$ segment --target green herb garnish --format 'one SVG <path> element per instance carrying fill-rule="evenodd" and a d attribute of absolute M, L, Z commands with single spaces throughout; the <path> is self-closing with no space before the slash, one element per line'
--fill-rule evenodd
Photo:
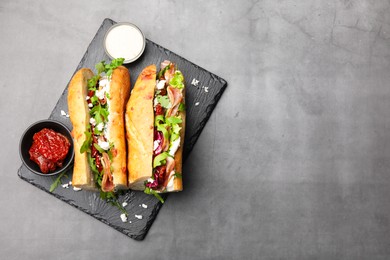
<path fill-rule="evenodd" d="M 178 89 L 183 89 L 184 87 L 184 78 L 183 74 L 179 71 L 176 71 L 174 75 L 170 81 L 169 84 L 171 86 Z"/>
<path fill-rule="evenodd" d="M 173 175 L 175 178 L 180 178 L 181 179 L 182 178 L 182 174 L 178 172 L 174 172 L 176 173 Z"/>
<path fill-rule="evenodd" d="M 148 187 L 145 187 L 144 193 L 148 194 L 148 195 L 152 194 L 153 195 L 162 203 L 164 203 L 164 199 L 154 190 Z"/>
<path fill-rule="evenodd" d="M 58 185 L 62 184 L 61 179 L 61 178 L 65 176 L 65 177 L 69 177 L 66 175 L 66 171 L 65 171 L 61 173 L 55 180 L 51 185 L 49 191 L 49 192 L 53 192 L 58 186 Z"/>

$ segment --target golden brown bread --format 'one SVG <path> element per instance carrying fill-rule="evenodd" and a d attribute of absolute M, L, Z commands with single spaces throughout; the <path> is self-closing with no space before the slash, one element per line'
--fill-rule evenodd
<path fill-rule="evenodd" d="M 156 65 L 150 65 L 143 70 L 137 79 L 126 107 L 126 130 L 128 149 L 128 172 L 129 188 L 136 190 L 144 190 L 144 181 L 145 181 L 152 176 L 153 137 L 154 133 L 154 114 L 153 105 L 154 91 L 156 83 Z"/>
<path fill-rule="evenodd" d="M 112 172 L 115 189 L 124 189 L 128 188 L 127 181 L 127 170 L 126 166 L 127 162 L 126 153 L 126 142 L 124 118 L 126 105 L 130 92 L 130 77 L 128 69 L 123 66 L 120 66 L 114 70 L 111 77 L 110 87 L 109 120 L 109 124 L 108 128 L 109 132 L 109 141 L 113 143 L 115 151 L 113 152 L 113 156 L 111 164 L 113 170 Z"/>
<path fill-rule="evenodd" d="M 68 95 L 68 103 L 70 119 L 73 126 L 72 134 L 74 139 L 74 148 L 75 152 L 74 167 L 72 181 L 72 186 L 90 190 L 96 189 L 93 173 L 88 163 L 87 152 L 80 153 L 80 149 L 85 139 L 85 132 L 90 120 L 88 105 L 86 100 L 88 85 L 87 81 L 94 75 L 90 69 L 82 68 L 74 76 L 69 84 Z M 125 106 L 130 93 L 130 76 L 127 68 L 120 66 L 113 71 L 111 77 L 109 95 L 110 98 L 108 108 L 109 113 L 108 132 L 109 142 L 115 144 L 112 153 L 113 157 L 111 163 L 112 173 L 115 190 L 127 188 L 126 151 L 126 146 L 124 120 Z"/>
<path fill-rule="evenodd" d="M 86 153 L 81 154 L 80 149 L 85 139 L 85 135 L 84 133 L 86 128 L 89 124 L 89 114 L 86 100 L 85 99 L 87 95 L 87 80 L 91 78 L 94 74 L 90 69 L 82 68 L 74 75 L 69 84 L 68 91 L 68 109 L 72 126 L 73 124 L 72 134 L 74 142 L 74 150 L 75 152 L 72 185 L 76 187 L 90 190 L 95 189 L 94 177 L 89 165 Z"/>

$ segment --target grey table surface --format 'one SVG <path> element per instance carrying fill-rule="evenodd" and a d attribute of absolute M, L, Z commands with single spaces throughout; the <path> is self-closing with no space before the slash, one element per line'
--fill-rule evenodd
<path fill-rule="evenodd" d="M 0 76 L 1 167 L 0 210 L 0 259 L 390 259 L 390 5 L 388 1 L 205 1 L 74 1 L 39 1 L 1 0 L 0 5 Z M 16 173 L 21 163 L 18 153 L 19 137 L 29 124 L 48 117 L 98 28 L 106 17 L 119 21 L 128 21 L 137 24 L 148 38 L 227 80 L 229 85 L 209 120 L 187 162 L 184 172 L 185 191 L 171 196 L 160 212 L 144 241 L 138 243 L 74 208 L 19 179 Z"/>

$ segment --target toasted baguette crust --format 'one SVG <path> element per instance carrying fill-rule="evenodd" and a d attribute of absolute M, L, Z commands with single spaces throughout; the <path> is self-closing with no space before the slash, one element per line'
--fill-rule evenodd
<path fill-rule="evenodd" d="M 69 84 L 68 93 L 68 103 L 70 119 L 73 126 L 72 134 L 74 139 L 74 145 L 75 155 L 72 182 L 73 186 L 89 190 L 96 190 L 93 174 L 88 163 L 87 153 L 80 153 L 80 149 L 85 139 L 85 133 L 86 129 L 89 124 L 89 109 L 86 100 L 88 85 L 87 81 L 94 75 L 90 69 L 82 68 L 74 76 Z M 115 150 L 111 164 L 113 170 L 112 172 L 115 189 L 123 189 L 127 188 L 126 153 L 126 145 L 124 125 L 124 117 L 125 105 L 129 96 L 130 90 L 130 76 L 128 71 L 125 67 L 121 66 L 113 71 L 110 84 L 110 97 L 108 130 L 109 132 L 109 141 L 113 143 Z"/>
<path fill-rule="evenodd" d="M 178 112 L 182 119 L 182 120 L 180 136 L 181 140 L 180 141 L 180 146 L 176 152 L 174 157 L 175 161 L 175 169 L 176 173 L 178 173 L 182 174 L 182 160 L 184 143 L 185 135 L 185 127 L 186 115 L 185 111 Z M 171 192 L 175 192 L 182 191 L 183 189 L 182 178 L 174 178 L 173 183 L 173 189 L 168 191 Z M 183 98 L 182 103 L 186 104 L 185 103 L 185 89 L 184 87 L 182 94 L 183 92 Z"/>
<path fill-rule="evenodd" d="M 109 95 L 110 93 L 109 114 L 109 124 L 108 128 L 109 134 L 109 141 L 114 144 L 115 152 L 113 152 L 113 156 L 111 164 L 113 170 L 112 172 L 115 189 L 127 189 L 127 170 L 126 166 L 127 162 L 126 153 L 126 146 L 125 127 L 124 118 L 126 105 L 130 92 L 130 77 L 128 69 L 122 66 L 120 66 L 114 70 L 111 77 L 110 88 Z"/>
<path fill-rule="evenodd" d="M 151 177 L 153 169 L 152 166 L 153 146 L 154 126 L 154 115 L 153 104 L 154 92 L 156 81 L 156 65 L 150 65 L 143 70 L 137 79 L 126 107 L 126 131 L 128 147 L 128 179 L 130 188 L 134 190 L 144 190 L 144 181 Z"/>
<path fill-rule="evenodd" d="M 75 153 L 72 183 L 73 186 L 89 190 L 94 190 L 96 187 L 93 178 L 93 174 L 88 163 L 87 155 L 86 153 L 80 154 L 80 148 L 85 140 L 85 136 L 84 132 L 89 124 L 89 117 L 88 107 L 85 98 L 87 95 L 87 80 L 91 78 L 94 74 L 90 69 L 82 68 L 74 75 L 69 84 L 68 91 L 68 109 L 70 117 L 70 120 L 73 126 L 72 134 L 74 141 L 74 147 Z"/>

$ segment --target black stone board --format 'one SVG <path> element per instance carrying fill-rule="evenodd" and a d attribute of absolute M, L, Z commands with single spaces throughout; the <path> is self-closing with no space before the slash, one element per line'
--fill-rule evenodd
<path fill-rule="evenodd" d="M 44 177 L 35 175 L 22 165 L 17 173 L 22 179 L 44 191 L 88 214 L 122 233 L 136 240 L 143 240 L 156 217 L 162 205 L 154 196 L 147 195 L 142 192 L 128 190 L 124 194 L 119 196 L 120 203 L 125 201 L 129 204 L 125 208 L 129 214 L 127 222 L 122 222 L 119 209 L 101 200 L 98 192 L 83 191 L 74 191 L 71 185 L 68 189 L 60 186 L 52 193 L 48 191 L 55 177 Z M 125 66 L 130 70 L 131 84 L 132 88 L 138 76 L 144 67 L 151 64 L 159 65 L 165 59 L 175 62 L 184 75 L 186 83 L 186 131 L 183 158 L 185 163 L 201 132 L 227 85 L 226 81 L 170 51 L 147 39 L 144 53 L 137 61 Z M 103 40 L 105 33 L 115 22 L 110 19 L 105 19 L 96 34 L 79 64 L 76 71 L 82 67 L 94 68 L 95 64 L 103 60 L 110 61 L 103 48 Z M 61 114 L 62 110 L 68 114 L 67 99 L 67 86 L 58 101 L 49 118 L 59 121 L 72 128 L 69 118 Z M 63 184 L 71 181 L 71 171 L 63 179 Z M 185 182 L 185 174 L 192 174 L 184 171 L 183 176 L 185 185 L 192 185 Z M 138 219 L 134 215 L 142 215 L 142 219 Z M 166 194 L 162 195 L 168 203 Z M 194 79 L 199 81 L 196 86 Z M 147 204 L 147 208 L 141 206 Z"/>

